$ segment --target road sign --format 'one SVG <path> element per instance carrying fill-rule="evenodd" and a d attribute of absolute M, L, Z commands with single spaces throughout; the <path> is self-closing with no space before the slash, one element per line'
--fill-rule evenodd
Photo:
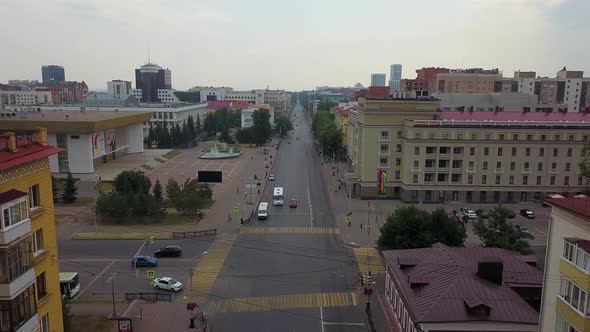
<path fill-rule="evenodd" d="M 239 208 L 241 207 L 237 206 L 235 206 L 233 207 L 233 211 L 235 214 L 239 213 Z"/>
<path fill-rule="evenodd" d="M 346 216 L 348 217 L 345 217 L 345 221 L 347 222 L 351 222 L 352 218 L 350 216 Z"/>
<path fill-rule="evenodd" d="M 197 303 L 193 302 L 189 302 L 191 303 L 187 303 L 187 311 L 191 311 L 194 310 L 194 309 L 199 307 Z"/>
<path fill-rule="evenodd" d="M 147 277 L 150 278 L 155 278 L 155 270 L 151 269 L 150 269 L 146 271 Z"/>

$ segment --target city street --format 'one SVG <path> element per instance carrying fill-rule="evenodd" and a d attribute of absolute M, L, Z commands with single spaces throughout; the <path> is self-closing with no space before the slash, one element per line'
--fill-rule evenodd
<path fill-rule="evenodd" d="M 268 182 L 263 192 L 262 200 L 269 202 L 269 219 L 257 221 L 244 228 L 231 243 L 231 249 L 225 258 L 221 270 L 208 295 L 205 313 L 208 315 L 213 331 L 346 331 L 364 329 L 364 318 L 357 306 L 361 300 L 357 292 L 359 284 L 358 269 L 352 250 L 342 243 L 326 187 L 319 167 L 313 167 L 320 162 L 314 149 L 309 119 L 302 112 L 302 108 L 297 105 L 292 117 L 296 132 L 283 139 L 270 171 L 275 174 L 277 180 Z M 279 186 L 284 187 L 285 206 L 272 206 L 272 189 Z M 289 200 L 297 198 L 298 208 L 289 208 Z"/>

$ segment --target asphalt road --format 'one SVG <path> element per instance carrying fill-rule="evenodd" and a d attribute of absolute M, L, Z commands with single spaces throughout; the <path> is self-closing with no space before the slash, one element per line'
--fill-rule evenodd
<path fill-rule="evenodd" d="M 280 304 L 291 301 L 291 295 L 334 293 L 343 292 L 350 294 L 356 291 L 359 285 L 358 270 L 351 248 L 344 245 L 339 234 L 303 234 L 295 228 L 290 228 L 284 232 L 256 232 L 239 234 L 209 295 L 208 302 L 242 299 L 246 302 L 258 297 L 269 297 L 270 301 L 249 312 L 232 311 L 213 312 L 208 316 L 213 331 L 365 331 L 363 316 L 356 305 L 319 305 L 301 306 Z M 329 196 L 319 166 L 320 161 L 314 147 L 311 132 L 311 121 L 301 106 L 297 104 L 291 117 L 295 127 L 295 133 L 284 139 L 273 163 L 271 172 L 275 174 L 277 180 L 268 183 L 264 190 L 263 201 L 267 200 L 270 206 L 268 219 L 254 222 L 246 228 L 270 227 L 328 228 L 333 229 L 337 227 Z M 272 187 L 284 186 L 285 206 L 272 206 Z M 290 208 L 288 204 L 293 198 L 298 200 L 298 208 Z"/>

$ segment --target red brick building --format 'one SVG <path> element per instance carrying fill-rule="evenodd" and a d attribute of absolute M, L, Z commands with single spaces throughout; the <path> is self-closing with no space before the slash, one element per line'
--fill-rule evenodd
<path fill-rule="evenodd" d="M 416 70 L 417 75 L 416 80 L 422 80 L 427 82 L 427 90 L 434 91 L 435 84 L 437 79 L 437 75 L 440 73 L 449 73 L 451 69 L 439 67 L 424 67 L 421 69 Z"/>

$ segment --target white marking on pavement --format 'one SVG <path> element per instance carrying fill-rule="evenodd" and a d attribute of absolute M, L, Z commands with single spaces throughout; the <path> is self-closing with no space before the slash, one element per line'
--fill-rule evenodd
<path fill-rule="evenodd" d="M 78 297 L 82 297 L 81 296 L 88 288 L 92 286 L 94 282 L 104 274 L 116 261 L 117 260 L 114 260 L 93 279 L 91 281 L 79 294 Z"/>
<path fill-rule="evenodd" d="M 309 167 L 306 167 L 306 171 L 307 189 L 307 198 L 310 211 L 310 227 L 313 227 L 313 212 L 310 193 L 309 173 Z M 307 160 L 307 153 L 305 158 L 306 164 L 307 165 L 308 165 Z"/>
<path fill-rule="evenodd" d="M 540 233 L 542 235 L 546 235 L 546 233 L 538 228 L 536 227 L 533 228 Z"/>
<path fill-rule="evenodd" d="M 342 322 L 323 322 L 323 325 L 336 325 L 353 326 L 363 326 L 366 324 L 362 323 L 358 323 Z"/>
<path fill-rule="evenodd" d="M 321 331 L 324 332 L 324 325 L 323 314 L 323 310 L 321 306 L 319 307 L 320 311 L 321 327 Z"/>

